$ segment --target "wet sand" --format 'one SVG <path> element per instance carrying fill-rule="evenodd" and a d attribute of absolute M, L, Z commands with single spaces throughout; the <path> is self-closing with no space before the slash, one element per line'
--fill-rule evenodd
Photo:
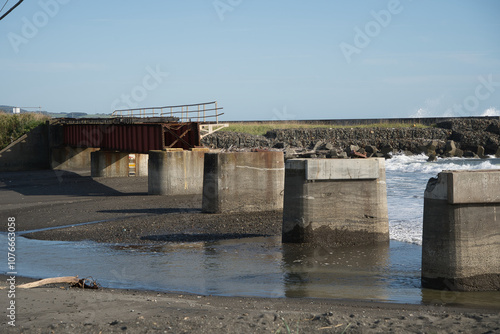
<path fill-rule="evenodd" d="M 492 333 L 500 331 L 499 309 L 459 308 L 428 305 L 407 305 L 369 302 L 299 298 L 275 299 L 203 296 L 113 289 L 82 290 L 61 285 L 16 291 L 16 328 L 9 328 L 7 316 L 2 317 L 1 331 L 35 333 L 93 333 L 124 332 L 131 333 L 170 332 L 175 333 L 190 332 L 219 333 L 223 332 L 250 333 L 258 332 L 275 333 L 279 330 L 283 333 L 291 332 L 356 333 L 404 332 L 413 333 Z M 169 241 L 201 241 L 256 236 L 280 235 L 281 231 L 281 212 L 265 212 L 257 214 L 201 215 L 201 196 L 185 196 L 167 197 L 147 195 L 147 178 L 92 179 L 86 173 L 38 171 L 17 173 L 0 173 L 0 220 L 0 231 L 7 231 L 7 217 L 16 217 L 17 232 L 97 221 L 104 222 L 26 234 L 25 237 L 50 240 L 91 240 L 99 242 L 142 244 L 163 243 Z M 6 316 L 8 299 L 6 290 L 0 290 L 2 308 Z M 16 277 L 18 284 L 32 279 Z M 0 285 L 7 286 L 6 277 L 2 277 Z"/>

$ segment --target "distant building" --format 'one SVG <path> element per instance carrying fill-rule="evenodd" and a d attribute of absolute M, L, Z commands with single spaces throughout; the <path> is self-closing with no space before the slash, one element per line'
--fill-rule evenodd
<path fill-rule="evenodd" d="M 21 108 L 17 107 L 13 107 L 13 114 L 20 114 L 21 112 Z"/>

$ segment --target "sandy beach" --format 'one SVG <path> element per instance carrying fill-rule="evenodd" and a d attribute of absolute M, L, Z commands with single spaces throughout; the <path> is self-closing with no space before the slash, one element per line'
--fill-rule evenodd
<path fill-rule="evenodd" d="M 432 305 L 412 305 L 310 298 L 257 298 L 225 297 L 119 289 L 84 290 L 69 287 L 66 283 L 25 290 L 17 289 L 15 327 L 9 326 L 7 290 L 0 290 L 3 313 L 2 332 L 43 333 L 108 333 L 112 332 L 131 333 L 189 333 L 193 332 L 216 333 L 234 332 L 243 333 L 293 333 L 302 332 L 337 333 L 494 333 L 500 331 L 499 309 L 455 307 Z M 37 171 L 32 172 L 0 173 L 0 220 L 0 231 L 7 232 L 7 217 L 16 217 L 16 232 L 70 225 L 74 227 L 41 231 L 22 235 L 29 238 L 72 241 L 89 240 L 105 243 L 136 244 L 153 244 L 242 238 L 253 236 L 273 236 L 281 234 L 281 212 L 263 212 L 256 214 L 231 214 L 209 215 L 201 213 L 201 196 L 184 196 L 168 197 L 147 195 L 147 178 L 140 177 L 120 178 L 91 178 L 88 172 Z M 16 285 L 33 280 L 16 276 Z M 2 275 L 1 286 L 7 287 L 7 277 Z M 96 221 L 101 223 L 76 225 Z"/>

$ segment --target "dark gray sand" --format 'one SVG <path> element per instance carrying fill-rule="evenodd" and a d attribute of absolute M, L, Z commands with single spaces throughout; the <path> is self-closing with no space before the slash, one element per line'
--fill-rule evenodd
<path fill-rule="evenodd" d="M 2 332 L 23 333 L 277 333 L 288 333 L 287 325 L 292 333 L 489 333 L 497 333 L 500 329 L 500 317 L 497 311 L 440 307 L 313 299 L 272 299 L 186 295 L 139 291 L 108 289 L 94 290 L 69 289 L 63 285 L 23 290 L 17 290 L 16 328 L 8 327 L 5 316 L 1 323 Z"/>
<path fill-rule="evenodd" d="M 299 332 L 338 333 L 500 333 L 500 310 L 461 308 L 317 299 L 274 299 L 202 296 L 113 289 L 85 290 L 70 288 L 63 284 L 26 290 L 16 289 L 16 328 L 8 326 L 7 309 L 8 304 L 7 290 L 0 290 L 2 311 L 1 332 L 24 333 L 153 333 L 189 333 L 193 332 L 212 333 L 295 333 Z M 18 173 L 0 173 L 0 220 L 0 231 L 7 231 L 7 217 L 16 217 L 17 232 L 50 227 L 70 225 L 94 221 L 106 222 L 28 234 L 27 237 L 51 240 L 90 240 L 115 243 L 162 243 L 168 241 L 185 241 L 212 240 L 260 235 L 279 235 L 281 230 L 281 212 L 265 212 L 256 214 L 206 215 L 200 212 L 201 196 L 183 196 L 173 197 L 147 196 L 147 178 L 92 179 L 85 173 L 39 171 Z M 0 286 L 7 286 L 6 277 L 2 275 Z M 17 284 L 32 280 L 16 277 Z"/>

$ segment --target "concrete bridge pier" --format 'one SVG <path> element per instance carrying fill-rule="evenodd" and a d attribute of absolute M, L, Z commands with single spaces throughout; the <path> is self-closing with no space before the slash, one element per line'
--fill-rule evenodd
<path fill-rule="evenodd" d="M 134 154 L 135 158 L 135 165 L 134 172 L 135 176 L 148 176 L 148 170 L 149 154 Z"/>
<path fill-rule="evenodd" d="M 385 159 L 373 159 L 291 159 L 286 162 L 282 239 L 283 243 L 314 243 L 328 247 L 373 244 L 389 241 L 389 235 L 385 170 Z"/>
<path fill-rule="evenodd" d="M 481 171 L 443 171 L 435 178 L 430 179 L 425 190 L 424 205 L 422 259 L 422 285 L 427 288 L 463 291 L 500 291 L 500 170 L 483 170 Z"/>
<path fill-rule="evenodd" d="M 124 152 L 108 151 L 96 151 L 91 153 L 91 177 L 129 177 L 129 154 Z"/>
<path fill-rule="evenodd" d="M 204 165 L 202 211 L 206 213 L 241 212 L 279 210 L 283 209 L 284 163 L 284 157 L 283 152 L 242 152 L 220 153 L 206 153 Z"/>
<path fill-rule="evenodd" d="M 149 152 L 148 169 L 148 193 L 152 195 L 201 195 L 203 190 L 203 177 L 204 155 L 210 150 L 206 148 L 196 148 L 191 151 L 187 151 L 179 149 L 164 151 L 157 150 Z"/>

